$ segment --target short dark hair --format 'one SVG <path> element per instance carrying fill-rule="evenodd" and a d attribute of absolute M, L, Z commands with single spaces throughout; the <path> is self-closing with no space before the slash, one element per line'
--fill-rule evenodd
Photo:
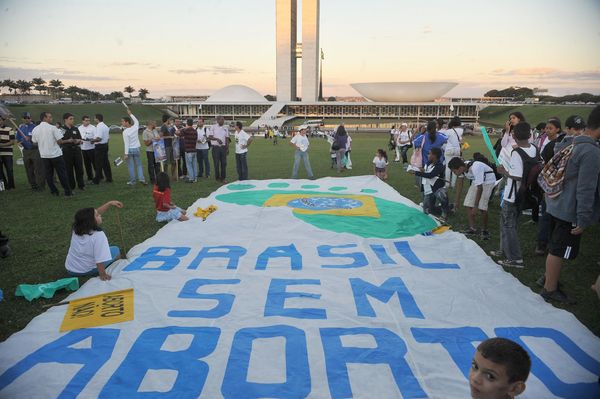
<path fill-rule="evenodd" d="M 242 129 L 243 125 L 242 126 L 242 122 L 238 121 L 236 123 L 236 127 L 239 127 L 237 128 Z"/>
<path fill-rule="evenodd" d="M 122 117 L 122 120 L 126 122 L 131 125 L 132 124 L 132 120 L 131 117 L 127 116 L 123 116 L 125 117 Z"/>
<path fill-rule="evenodd" d="M 69 118 L 74 116 L 74 115 L 70 113 L 67 113 L 63 114 L 63 120 L 65 120 Z"/>
<path fill-rule="evenodd" d="M 187 126 L 192 126 L 193 124 L 193 119 L 189 118 L 186 121 Z"/>
<path fill-rule="evenodd" d="M 170 188 L 170 183 L 169 176 L 167 173 L 163 172 L 159 172 L 156 176 L 156 182 L 157 188 L 159 192 L 163 192 L 168 188 Z"/>
<path fill-rule="evenodd" d="M 554 126 L 559 130 L 561 130 L 562 129 L 561 124 L 561 122 L 559 118 L 557 117 L 553 117 L 548 120 L 547 124 L 550 124 Z"/>
<path fill-rule="evenodd" d="M 462 125 L 462 122 L 459 116 L 454 116 L 450 121 L 448 125 L 449 128 L 458 127 Z"/>
<path fill-rule="evenodd" d="M 162 117 L 162 122 L 165 123 L 170 119 L 170 116 L 166 114 L 163 114 Z"/>
<path fill-rule="evenodd" d="M 87 115 L 83 115 L 81 119 L 82 120 L 89 119 L 91 118 Z"/>
<path fill-rule="evenodd" d="M 463 167 L 467 165 L 465 163 L 461 158 L 457 157 L 453 157 L 448 163 L 448 168 L 451 170 L 455 170 L 459 168 L 459 167 Z"/>
<path fill-rule="evenodd" d="M 521 121 L 521 122 L 517 123 L 514 127 L 513 133 L 516 140 L 528 140 L 531 134 L 531 127 L 529 123 Z"/>
<path fill-rule="evenodd" d="M 435 155 L 438 160 L 441 159 L 442 153 L 441 149 L 438 147 L 434 147 L 430 149 L 430 153 L 434 155 Z"/>
<path fill-rule="evenodd" d="M 47 115 L 51 114 L 50 112 L 46 111 L 42 112 L 41 111 L 40 117 L 40 121 L 43 121 L 47 116 Z"/>
<path fill-rule="evenodd" d="M 77 235 L 82 236 L 86 234 L 91 235 L 95 231 L 101 231 L 101 229 L 98 225 L 96 221 L 94 208 L 84 208 L 77 211 L 75 215 L 73 225 L 72 223 L 73 232 Z"/>
<path fill-rule="evenodd" d="M 545 129 L 546 125 L 546 123 L 544 122 L 540 122 L 540 124 L 539 122 L 537 126 L 536 124 L 536 130 L 539 130 L 540 131 Z"/>
<path fill-rule="evenodd" d="M 595 130 L 599 128 L 600 126 L 600 105 L 594 108 L 589 115 L 587 122 L 587 128 L 591 130 Z"/>
<path fill-rule="evenodd" d="M 103 122 L 103 114 L 97 113 L 99 114 L 95 114 L 95 119 L 96 119 L 101 122 Z"/>
<path fill-rule="evenodd" d="M 529 354 L 517 343 L 505 338 L 498 337 L 485 340 L 477 346 L 477 351 L 486 359 L 498 364 L 505 366 L 510 383 L 521 381 L 524 382 L 527 380 L 531 367 L 531 360 Z"/>

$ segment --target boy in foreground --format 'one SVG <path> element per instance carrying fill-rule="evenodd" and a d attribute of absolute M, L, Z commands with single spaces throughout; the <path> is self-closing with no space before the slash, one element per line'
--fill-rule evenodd
<path fill-rule="evenodd" d="M 469 377 L 471 397 L 479 399 L 513 398 L 525 391 L 527 379 L 531 368 L 531 361 L 529 355 L 519 344 L 504 338 L 492 338 L 482 342 L 477 348 L 472 361 Z"/>

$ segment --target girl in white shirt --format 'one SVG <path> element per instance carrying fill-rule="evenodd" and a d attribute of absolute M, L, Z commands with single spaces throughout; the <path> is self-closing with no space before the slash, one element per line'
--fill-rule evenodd
<path fill-rule="evenodd" d="M 374 168 L 374 174 L 378 177 L 383 180 L 387 180 L 388 176 L 387 174 L 388 160 L 387 153 L 382 149 L 378 149 L 376 154 L 373 160 Z"/>
<path fill-rule="evenodd" d="M 70 247 L 65 262 L 65 266 L 69 274 L 73 276 L 99 276 L 101 280 L 110 280 L 111 276 L 106 271 L 106 267 L 119 257 L 119 249 L 115 246 L 109 246 L 108 240 L 105 234 L 100 227 L 102 223 L 102 215 L 111 205 L 121 209 L 123 205 L 121 202 L 112 200 L 106 203 L 97 209 L 91 208 L 84 208 L 77 211 L 74 220 Z"/>

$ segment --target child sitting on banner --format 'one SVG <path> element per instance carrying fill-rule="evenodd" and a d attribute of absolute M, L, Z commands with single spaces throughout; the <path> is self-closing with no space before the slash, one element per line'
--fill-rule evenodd
<path fill-rule="evenodd" d="M 436 147 L 432 147 L 428 154 L 428 162 L 421 171 L 412 171 L 417 177 L 421 177 L 421 190 L 423 194 L 423 211 L 427 214 L 432 214 L 446 219 L 448 210 L 448 200 L 444 177 L 445 171 L 445 167 L 442 160 L 442 150 Z"/>
<path fill-rule="evenodd" d="M 112 200 L 108 202 L 96 209 L 92 208 L 84 208 L 77 211 L 74 218 L 71 242 L 65 262 L 65 267 L 68 273 L 72 276 L 99 276 L 102 281 L 110 280 L 111 276 L 106 272 L 106 268 L 120 256 L 119 247 L 109 245 L 106 235 L 102 230 L 100 226 L 102 223 L 102 214 L 112 206 L 119 208 L 124 207 L 121 202 Z"/>
<path fill-rule="evenodd" d="M 383 180 L 387 180 L 388 176 L 387 174 L 388 160 L 387 153 L 382 149 L 378 149 L 376 154 L 373 160 L 374 170 L 374 175 Z"/>
<path fill-rule="evenodd" d="M 490 338 L 479 344 L 473 358 L 469 376 L 470 389 L 472 398 L 513 398 L 526 390 L 526 383 L 531 367 L 530 355 L 518 344 L 508 339 L 502 338 Z"/>
<path fill-rule="evenodd" d="M 189 219 L 186 215 L 186 211 L 178 207 L 171 202 L 171 192 L 169 176 L 165 172 L 160 172 L 156 178 L 156 184 L 153 190 L 153 196 L 157 213 L 156 218 L 156 222 L 168 222 L 173 220 L 185 221 Z"/>
<path fill-rule="evenodd" d="M 458 207 L 458 201 L 461 196 L 464 178 L 470 180 L 471 184 L 464 200 L 464 205 L 467 209 L 469 228 L 463 231 L 463 234 L 470 235 L 477 233 L 475 218 L 478 210 L 481 211 L 481 220 L 482 228 L 481 233 L 482 239 L 487 240 L 491 237 L 488 228 L 488 207 L 489 201 L 496 183 L 496 176 L 487 159 L 481 153 L 475 153 L 473 161 L 464 161 L 460 158 L 456 157 L 450 160 L 447 167 L 457 176 L 456 203 Z"/>

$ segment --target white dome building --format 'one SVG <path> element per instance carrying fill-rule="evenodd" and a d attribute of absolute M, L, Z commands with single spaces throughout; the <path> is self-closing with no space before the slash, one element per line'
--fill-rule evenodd
<path fill-rule="evenodd" d="M 253 103 L 267 103 L 268 101 L 259 93 L 255 90 L 245 85 L 230 85 L 222 88 L 206 99 L 205 103 L 221 104 L 226 103 L 244 104 Z"/>

